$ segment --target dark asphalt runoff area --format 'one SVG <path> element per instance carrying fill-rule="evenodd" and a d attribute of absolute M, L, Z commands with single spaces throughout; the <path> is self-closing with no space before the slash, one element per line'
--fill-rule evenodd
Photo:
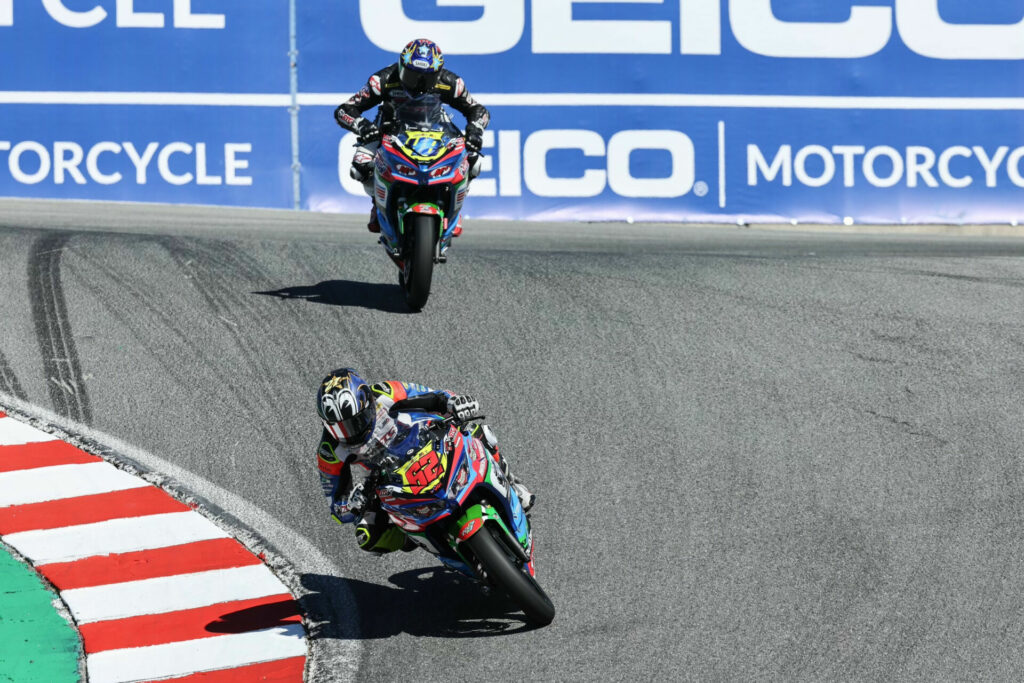
<path fill-rule="evenodd" d="M 360 680 L 536 681 L 717 680 L 1007 680 L 1024 670 L 1024 321 L 1024 238 L 839 234 L 683 226 L 467 222 L 422 314 L 406 312 L 393 268 L 360 218 L 262 211 L 0 201 L 0 391 L 117 437 L 222 488 L 265 512 L 332 560 L 328 571 L 299 552 L 288 557 L 309 591 L 341 595 L 349 616 L 318 636 L 347 642 Z M 478 397 L 515 472 L 536 492 L 537 577 L 559 609 L 550 627 L 529 631 L 506 602 L 488 597 L 420 552 L 375 558 L 358 551 L 351 531 L 330 521 L 313 456 L 320 429 L 313 405 L 317 382 L 342 364 L 360 368 L 370 380 L 401 378 Z"/>

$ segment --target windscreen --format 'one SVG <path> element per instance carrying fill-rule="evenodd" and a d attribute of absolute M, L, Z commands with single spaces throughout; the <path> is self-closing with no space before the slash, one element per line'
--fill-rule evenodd
<path fill-rule="evenodd" d="M 441 127 L 445 120 L 440 95 L 429 93 L 418 97 L 406 99 L 395 104 L 395 119 L 402 128 L 410 128 L 420 130 L 434 130 Z"/>

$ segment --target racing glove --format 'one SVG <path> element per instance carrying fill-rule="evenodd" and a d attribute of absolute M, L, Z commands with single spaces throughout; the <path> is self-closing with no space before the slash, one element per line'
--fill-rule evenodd
<path fill-rule="evenodd" d="M 363 492 L 363 484 L 355 485 L 349 494 L 348 498 L 333 502 L 331 506 L 332 516 L 340 523 L 354 523 L 362 514 L 366 505 L 366 498 Z"/>
<path fill-rule="evenodd" d="M 331 502 L 331 515 L 339 524 L 345 524 L 354 523 L 357 519 L 356 515 L 352 512 L 348 500 L 340 500 Z"/>
<path fill-rule="evenodd" d="M 467 149 L 474 154 L 478 154 L 482 148 L 483 140 L 483 129 L 478 125 L 471 122 L 466 126 L 465 133 L 465 144 Z"/>
<path fill-rule="evenodd" d="M 355 124 L 355 131 L 361 143 L 365 144 L 373 142 L 381 138 L 381 132 L 377 126 L 371 121 L 361 117 Z"/>
<path fill-rule="evenodd" d="M 447 409 L 449 413 L 456 416 L 459 420 L 464 422 L 482 416 L 479 404 L 473 397 L 466 395 L 458 395 L 448 398 Z"/>

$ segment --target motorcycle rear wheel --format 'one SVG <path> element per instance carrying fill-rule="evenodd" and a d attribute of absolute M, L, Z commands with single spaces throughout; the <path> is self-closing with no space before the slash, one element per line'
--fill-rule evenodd
<path fill-rule="evenodd" d="M 536 625 L 542 626 L 550 624 L 555 615 L 555 607 L 550 599 L 532 576 L 519 569 L 506 551 L 492 535 L 487 526 L 464 542 L 469 548 L 493 583 L 506 592 L 524 613 L 529 621 Z"/>
<path fill-rule="evenodd" d="M 404 291 L 407 304 L 412 311 L 420 311 L 427 301 L 430 293 L 437 225 L 435 216 L 414 214 L 408 217 L 406 229 L 409 240 L 409 246 L 404 261 L 405 269 L 400 278 L 400 283 Z"/>

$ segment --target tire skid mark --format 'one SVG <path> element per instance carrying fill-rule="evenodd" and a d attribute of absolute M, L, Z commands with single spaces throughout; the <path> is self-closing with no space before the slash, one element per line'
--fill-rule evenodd
<path fill-rule="evenodd" d="M 255 381 L 261 390 L 246 393 L 247 413 L 254 415 L 277 411 L 279 407 L 275 402 L 284 394 L 279 384 L 271 378 L 284 378 L 286 373 L 274 369 L 268 361 L 265 347 L 255 340 L 268 340 L 279 349 L 280 359 L 286 361 L 293 375 L 302 383 L 310 371 L 305 358 L 281 332 L 282 327 L 288 326 L 296 330 L 306 329 L 306 323 L 298 312 L 289 307 L 272 315 L 257 297 L 250 295 L 251 290 L 274 282 L 274 278 L 261 264 L 234 244 L 208 241 L 186 241 L 175 237 L 164 241 L 165 248 L 208 307 L 209 312 L 223 323 L 222 328 L 256 370 Z M 291 438 L 280 433 L 264 435 L 264 441 L 286 450 L 294 449 L 294 443 L 304 443 L 310 438 L 295 425 Z M 293 458 L 288 461 L 287 469 L 297 482 L 304 481 L 308 475 L 305 462 Z M 261 421 L 257 421 L 257 429 L 262 428 Z"/>
<path fill-rule="evenodd" d="M 246 352 L 254 346 L 243 328 L 254 329 L 272 338 L 281 336 L 278 327 L 267 322 L 266 308 L 259 306 L 247 290 L 252 287 L 273 286 L 274 279 L 259 262 L 234 245 L 227 243 L 185 243 L 179 240 L 169 240 L 165 245 L 181 269 L 186 272 L 197 291 L 207 302 L 214 314 L 228 326 L 228 330 Z M 282 345 L 281 350 L 288 352 L 288 362 L 300 377 L 306 372 L 305 360 L 293 351 L 290 345 Z M 285 309 L 277 317 L 289 318 L 297 330 L 301 329 L 306 322 L 293 310 Z M 238 293 L 236 279 L 245 281 L 245 295 Z"/>
<path fill-rule="evenodd" d="M 223 322 L 223 329 L 254 366 L 260 391 L 246 392 L 248 400 L 260 403 L 261 407 L 245 406 L 251 415 L 280 410 L 275 401 L 282 393 L 279 382 L 274 382 L 271 378 L 281 378 L 283 373 L 268 364 L 265 341 L 271 339 L 300 382 L 309 380 L 308 360 L 281 331 L 288 326 L 295 330 L 307 329 L 308 324 L 299 308 L 291 306 L 277 307 L 270 316 L 264 300 L 250 293 L 255 289 L 273 287 L 278 279 L 266 270 L 262 263 L 232 243 L 168 238 L 162 241 L 170 255 L 208 306 L 212 315 Z M 363 364 L 365 351 L 375 347 L 350 321 L 339 316 L 339 338 L 351 340 L 350 362 Z M 298 482 L 307 476 L 305 464 L 293 459 L 288 467 Z M 287 449 L 289 439 L 279 433 L 265 435 L 264 440 Z M 298 432 L 298 426 L 291 442 L 305 443 L 309 435 Z"/>
<path fill-rule="evenodd" d="M 0 392 L 4 392 L 9 393 L 22 400 L 27 400 L 27 396 L 19 382 L 5 355 L 0 351 Z"/>
<path fill-rule="evenodd" d="M 256 367 L 262 390 L 257 392 L 247 392 L 246 409 L 249 414 L 257 415 L 276 410 L 274 399 L 279 393 L 278 384 L 270 379 L 280 374 L 270 367 L 265 358 L 265 347 L 254 340 L 259 339 L 274 339 L 274 327 L 264 321 L 264 312 L 255 309 L 239 295 L 233 295 L 231 278 L 236 275 L 252 277 L 256 268 L 240 268 L 231 262 L 231 250 L 235 247 L 216 245 L 209 247 L 176 239 L 163 240 L 163 245 L 178 267 L 189 275 L 189 280 L 212 314 L 223 323 L 223 328 L 246 359 Z M 281 434 L 266 432 L 263 439 L 269 443 L 281 443 Z M 300 367 L 294 354 L 290 354 L 293 367 Z M 225 378 L 229 387 L 237 380 Z M 288 347 L 283 344 L 278 347 L 283 349 Z M 261 405 L 252 405 L 250 401 Z"/>
<path fill-rule="evenodd" d="M 129 298 L 135 300 L 146 310 L 154 315 L 172 336 L 191 352 L 191 356 L 214 376 L 223 380 L 214 384 L 213 389 L 219 392 L 221 405 L 230 405 L 232 401 L 239 402 L 244 409 L 251 412 L 255 411 L 255 406 L 236 392 L 231 392 L 226 388 L 231 386 L 230 379 L 223 371 L 222 364 L 208 355 L 206 348 L 196 343 L 192 337 L 181 331 L 179 323 L 170 314 L 166 313 L 161 303 L 151 292 L 138 287 L 114 268 L 87 254 L 82 254 L 83 260 L 94 265 L 90 272 L 102 274 L 118 287 L 119 300 L 127 302 Z M 168 360 L 164 353 L 157 346 L 147 343 L 147 337 L 138 318 L 108 302 L 109 297 L 97 286 L 84 280 L 82 286 L 94 294 L 96 298 L 121 325 L 131 333 L 138 343 L 161 368 L 166 375 L 175 379 L 180 385 L 188 386 L 192 380 L 188 375 L 182 372 L 180 366 Z M 275 436 L 258 422 L 255 427 L 267 440 Z"/>
<path fill-rule="evenodd" d="M 331 307 L 334 311 L 330 313 L 321 311 L 313 314 L 320 316 L 332 316 L 345 337 L 359 342 L 352 354 L 352 364 L 358 367 L 371 367 L 375 364 L 388 368 L 399 367 L 400 360 L 393 352 L 389 345 L 381 345 L 378 338 L 365 327 L 352 322 L 352 316 L 342 308 Z M 311 264 L 309 259 L 294 243 L 289 244 L 289 256 L 291 263 L 297 265 L 310 282 L 315 282 L 318 278 L 323 279 L 327 270 L 320 269 Z M 298 319 L 303 307 L 289 306 L 281 306 Z M 376 249 L 367 249 L 367 259 L 378 256 Z M 373 353 L 365 353 L 365 349 L 373 349 Z"/>
<path fill-rule="evenodd" d="M 330 307 L 332 311 L 317 310 L 312 315 L 318 319 L 329 316 L 340 331 L 339 338 L 353 339 L 353 363 L 363 366 L 382 361 L 386 367 L 394 367 L 398 361 L 387 348 L 382 348 L 377 337 L 364 326 L 354 322 L 352 316 L 343 308 Z M 316 269 L 310 266 L 308 256 L 297 249 L 295 244 L 289 244 L 287 256 L 290 263 L 298 265 L 312 279 L 325 276 L 325 271 Z M 304 325 L 304 319 L 303 308 L 294 306 L 281 306 L 280 309 L 298 325 Z M 238 252 L 238 256 L 244 263 L 243 267 L 250 271 L 260 270 L 260 262 L 245 252 Z M 279 280 L 269 273 L 261 270 L 260 274 L 264 281 L 259 285 L 269 287 L 280 286 Z M 253 298 L 248 291 L 245 299 L 251 307 L 256 300 L 263 301 L 263 298 Z M 367 353 L 366 349 L 373 349 L 373 353 Z"/>
<path fill-rule="evenodd" d="M 46 376 L 49 393 L 55 411 L 70 419 L 88 424 L 92 424 L 92 411 L 71 328 L 61 280 L 61 256 L 71 237 L 71 233 L 58 233 L 41 237 L 32 244 L 28 261 L 28 279 L 31 309 Z"/>
<path fill-rule="evenodd" d="M 265 361 L 265 346 L 255 343 L 256 339 L 280 340 L 278 347 L 297 377 L 303 380 L 309 371 L 307 358 L 282 336 L 282 318 L 295 330 L 307 329 L 307 322 L 295 307 L 279 307 L 270 317 L 264 301 L 251 295 L 252 288 L 274 287 L 276 278 L 265 270 L 262 264 L 235 245 L 228 243 L 184 242 L 180 240 L 168 240 L 165 245 L 171 255 L 186 274 L 198 293 L 207 303 L 212 313 L 224 323 L 224 328 L 244 353 L 257 362 L 265 387 L 264 396 L 273 398 L 278 392 L 277 385 L 268 379 L 281 374 L 271 372 Z M 353 338 L 353 348 L 361 350 L 373 347 L 368 340 L 357 344 L 351 327 L 342 322 L 339 338 Z"/>
<path fill-rule="evenodd" d="M 267 308 L 252 296 L 251 288 L 272 288 L 281 286 L 278 277 L 267 271 L 262 263 L 235 244 L 229 243 L 172 238 L 164 241 L 170 253 L 178 251 L 182 257 L 178 264 L 200 292 L 206 291 L 218 307 L 213 310 L 227 323 L 238 322 L 247 327 L 253 327 L 273 338 L 281 338 L 280 325 L 272 325 L 266 322 Z M 351 340 L 351 344 L 346 360 L 356 365 L 365 366 L 384 361 L 384 365 L 392 368 L 398 360 L 393 357 L 383 358 L 389 351 L 381 347 L 373 334 L 352 321 L 351 317 L 340 311 L 331 312 L 320 310 L 315 317 L 332 317 L 338 330 L 337 338 Z M 293 306 L 281 306 L 275 310 L 275 318 L 286 318 L 293 322 L 296 329 L 304 329 L 309 325 L 301 308 Z M 303 377 L 308 373 L 307 360 L 291 351 L 291 344 L 283 344 L 281 348 L 289 350 L 289 359 L 298 376 Z M 294 245 L 289 245 L 288 257 L 290 261 L 300 265 L 314 277 L 315 273 L 306 266 L 307 259 L 300 253 L 294 255 Z M 241 280 L 247 285 L 240 290 L 237 280 Z M 367 353 L 366 349 L 374 349 L 374 353 Z"/>

